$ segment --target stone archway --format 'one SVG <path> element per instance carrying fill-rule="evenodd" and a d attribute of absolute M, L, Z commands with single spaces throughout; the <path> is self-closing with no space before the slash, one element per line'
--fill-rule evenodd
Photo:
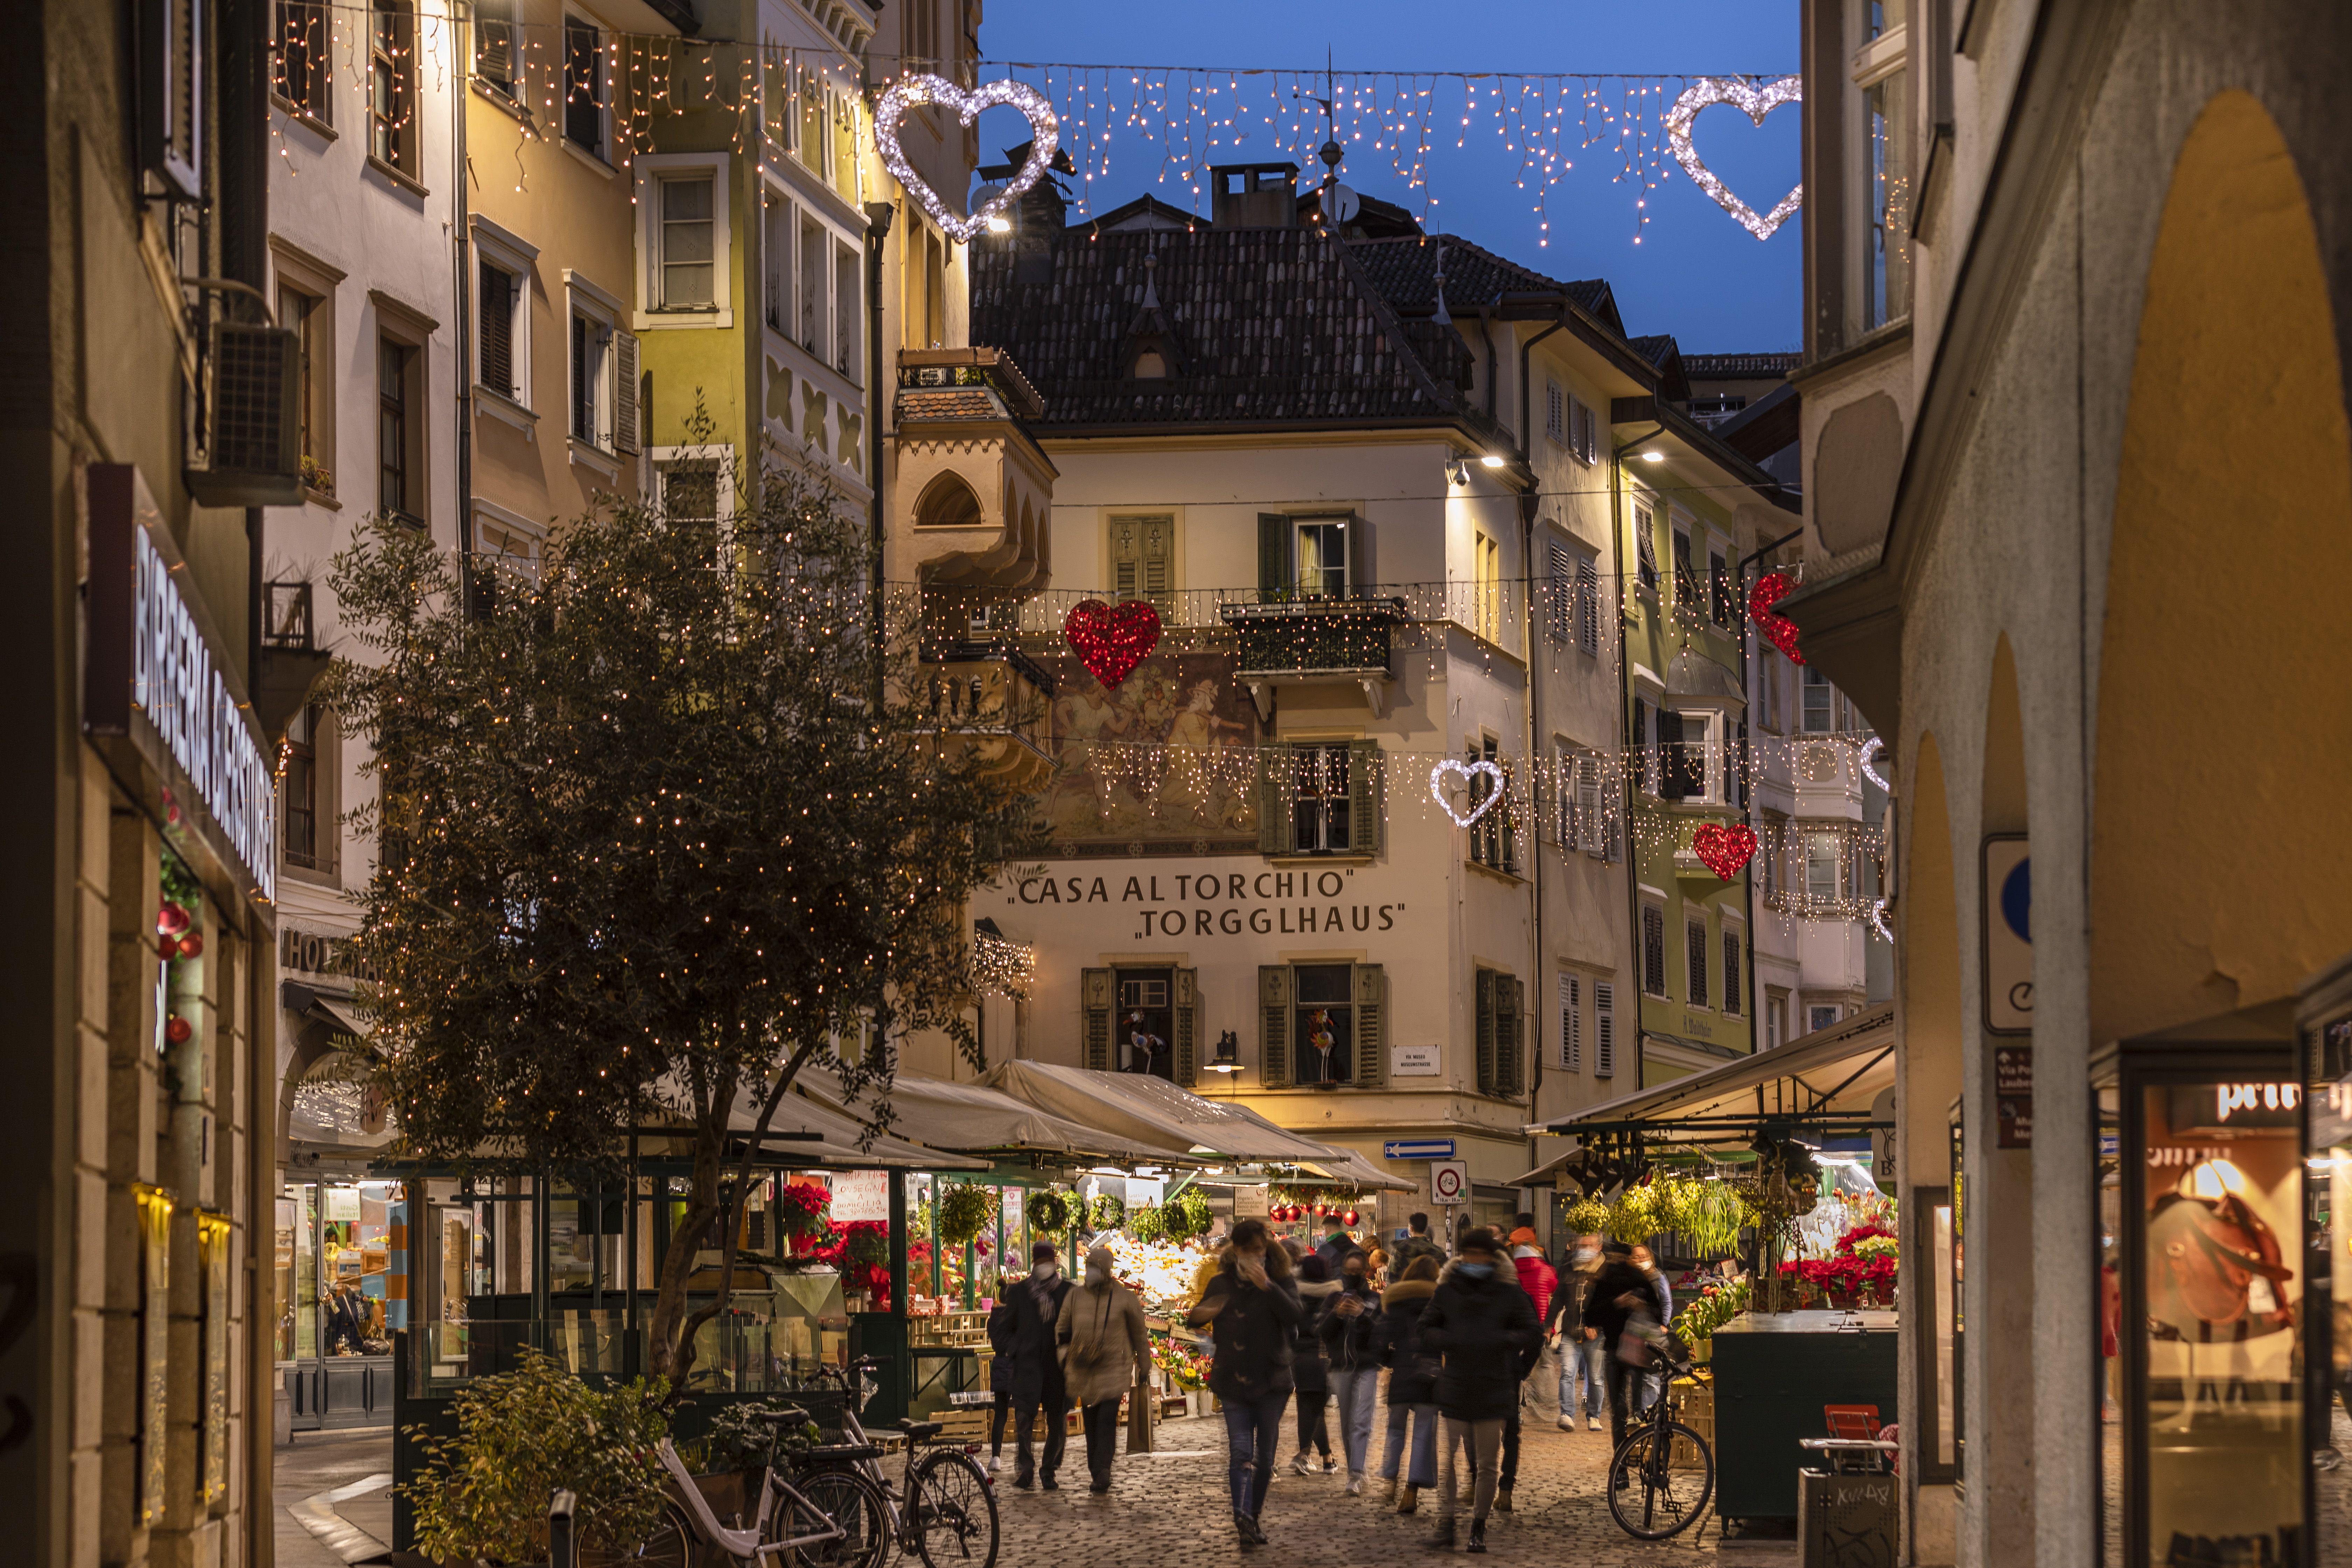
<path fill-rule="evenodd" d="M 2130 1037 L 2287 994 L 2313 970 L 2352 945 L 2352 841 L 2326 819 L 2352 723 L 2352 690 L 2339 626 L 2352 591 L 2352 449 L 2326 276 L 2302 183 L 2274 122 L 2251 96 L 2231 90 L 2208 103 L 2180 150 L 2150 264 L 2122 442 L 2098 673 L 2091 854 L 2090 1016 L 2095 1041 Z"/>

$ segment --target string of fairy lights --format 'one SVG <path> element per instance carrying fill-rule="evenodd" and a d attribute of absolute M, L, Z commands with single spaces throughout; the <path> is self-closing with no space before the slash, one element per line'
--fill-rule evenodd
<path fill-rule="evenodd" d="M 1673 110 L 1696 85 L 1773 82 L 1772 77 L 1659 74 L 1320 69 L 1254 66 L 1090 64 L 992 59 L 955 62 L 851 54 L 839 47 L 624 33 L 565 23 L 457 18 L 454 7 L 394 9 L 358 0 L 281 0 L 272 69 L 278 98 L 298 116 L 324 121 L 312 95 L 356 82 L 372 126 L 400 134 L 414 122 L 421 86 L 470 79 L 516 110 L 517 147 L 562 137 L 564 113 L 583 100 L 609 118 L 609 157 L 623 167 L 654 147 L 656 120 L 691 114 L 722 117 L 736 152 L 824 159 L 822 173 L 866 198 L 869 99 L 916 71 L 1022 82 L 1045 95 L 1059 120 L 1059 142 L 1074 162 L 1071 198 L 1081 219 L 1097 212 L 1096 191 L 1137 172 L 1190 196 L 1196 214 L 1213 163 L 1290 161 L 1313 171 L 1321 144 L 1335 140 L 1359 170 L 1381 169 L 1425 224 L 1440 216 L 1431 166 L 1441 151 L 1494 147 L 1496 173 L 1526 198 L 1539 247 L 1550 243 L 1554 196 L 1580 163 L 1631 193 L 1636 245 L 1649 226 L 1654 193 L 1678 170 Z M 271 129 L 291 170 L 284 112 L 274 112 Z M 822 132 L 824 151 L 810 148 L 809 132 Z"/>

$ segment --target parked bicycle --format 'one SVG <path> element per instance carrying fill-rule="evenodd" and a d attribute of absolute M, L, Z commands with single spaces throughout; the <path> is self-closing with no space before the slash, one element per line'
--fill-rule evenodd
<path fill-rule="evenodd" d="M 687 1568 L 725 1562 L 749 1568 L 883 1568 L 892 1542 L 887 1502 L 876 1482 L 855 1467 L 881 1454 L 860 1436 L 850 1443 L 792 1453 L 793 1478 L 781 1477 L 773 1464 L 761 1468 L 759 1496 L 730 1525 L 721 1520 L 666 1436 L 657 1456 L 676 1486 L 661 1520 L 646 1540 L 631 1550 L 582 1550 L 580 1568 Z M 759 1419 L 795 1429 L 810 1421 L 807 1410 L 786 1408 L 761 1413 Z"/>
<path fill-rule="evenodd" d="M 897 1425 L 907 1439 L 904 1473 L 895 1485 L 877 1462 L 880 1449 L 867 1450 L 875 1457 L 855 1460 L 856 1470 L 880 1490 L 889 1510 L 890 1533 L 902 1551 L 916 1552 L 928 1568 L 994 1568 L 999 1544 L 999 1521 L 992 1480 L 961 1446 L 932 1446 L 944 1424 L 902 1419 Z M 840 1382 L 844 1387 L 843 1432 L 846 1444 L 862 1447 L 868 1441 L 859 1415 L 870 1394 L 866 1377 L 882 1364 L 870 1358 L 858 1358 L 843 1370 L 821 1369 L 820 1376 Z"/>
<path fill-rule="evenodd" d="M 1709 1444 L 1696 1430 L 1672 1419 L 1670 1392 L 1673 1379 L 1690 1371 L 1690 1362 L 1669 1360 L 1659 1396 L 1626 1436 L 1612 1456 L 1609 1475 L 1609 1506 L 1613 1518 L 1631 1536 L 1648 1541 L 1666 1540 L 1677 1534 L 1704 1515 L 1712 1493 L 1715 1466 Z M 1687 1445 L 1685 1461 L 1677 1465 L 1674 1454 L 1678 1442 Z"/>

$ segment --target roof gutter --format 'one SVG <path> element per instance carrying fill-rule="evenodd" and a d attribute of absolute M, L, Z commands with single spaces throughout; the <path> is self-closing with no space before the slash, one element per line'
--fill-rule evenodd
<path fill-rule="evenodd" d="M 1647 387 L 1654 387 L 1660 377 L 1659 368 L 1634 351 L 1625 340 L 1600 321 L 1568 291 L 1501 292 L 1491 306 L 1484 307 L 1501 320 L 1543 320 L 1566 314 L 1570 332 L 1603 356 L 1616 368 Z M 1401 319 L 1427 319 L 1435 313 L 1433 305 L 1392 308 Z"/>

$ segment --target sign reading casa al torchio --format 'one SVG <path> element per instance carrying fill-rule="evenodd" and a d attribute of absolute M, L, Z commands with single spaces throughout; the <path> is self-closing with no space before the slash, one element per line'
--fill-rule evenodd
<path fill-rule="evenodd" d="M 1356 868 L 1169 871 L 1156 868 L 1119 878 L 1097 874 L 1045 875 L 1022 879 L 1006 902 L 1024 905 L 1074 906 L 1085 915 L 1087 929 L 1104 932 L 1103 915 L 1088 906 L 1113 905 L 1133 913 L 1132 938 L 1294 935 L 1370 935 L 1395 931 L 1407 905 L 1402 900 L 1370 901 L 1366 892 L 1391 880 L 1375 873 L 1360 878 Z"/>

